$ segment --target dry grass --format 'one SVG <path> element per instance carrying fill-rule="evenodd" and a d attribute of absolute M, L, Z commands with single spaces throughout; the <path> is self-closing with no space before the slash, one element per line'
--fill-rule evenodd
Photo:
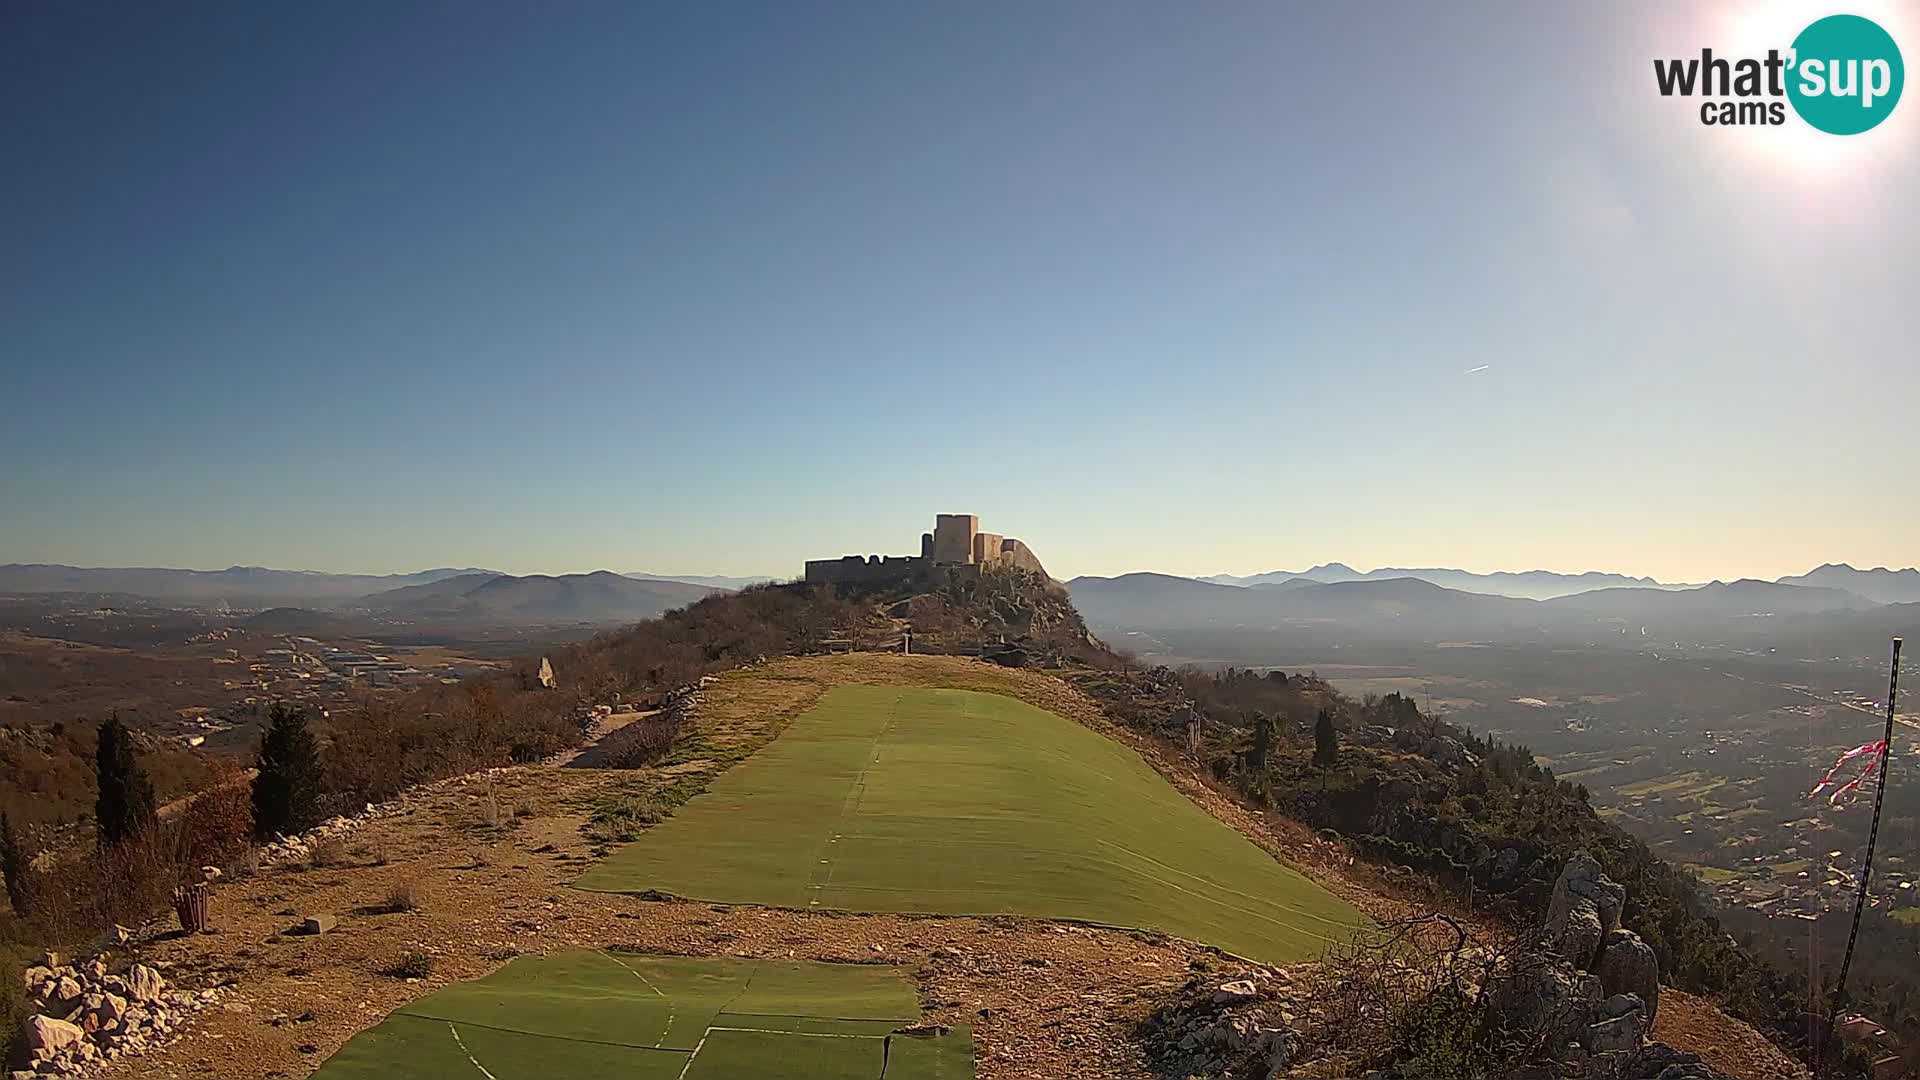
<path fill-rule="evenodd" d="M 338 868 L 349 864 L 351 859 L 346 843 L 338 838 L 326 838 L 315 842 L 308 852 L 307 866 L 318 869 Z"/>
<path fill-rule="evenodd" d="M 406 913 L 417 912 L 424 907 L 426 898 L 424 886 L 418 880 L 407 880 L 396 883 L 390 887 L 381 905 L 382 910 L 391 913 Z"/>
<path fill-rule="evenodd" d="M 425 952 L 414 950 L 406 953 L 382 970 L 381 974 L 398 979 L 423 979 L 431 976 L 435 968 L 434 959 Z"/>

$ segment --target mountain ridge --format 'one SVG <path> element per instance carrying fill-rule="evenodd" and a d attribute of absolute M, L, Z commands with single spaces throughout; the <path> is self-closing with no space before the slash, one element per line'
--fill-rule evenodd
<path fill-rule="evenodd" d="M 1596 620 L 1650 620 L 1676 624 L 1757 616 L 1867 613 L 1884 606 L 1846 590 L 1745 579 L 1682 588 L 1618 587 L 1542 599 L 1511 597 L 1454 589 L 1411 576 L 1316 583 L 1302 577 L 1248 588 L 1168 575 L 1137 573 L 1110 578 L 1080 577 L 1067 583 L 1075 603 L 1095 626 L 1168 629 L 1208 625 L 1274 626 L 1282 623 L 1323 622 L 1460 632 L 1533 631 L 1557 628 L 1570 633 L 1590 630 Z"/>
<path fill-rule="evenodd" d="M 1527 599 L 1545 599 L 1604 587 L 1631 586 L 1678 587 L 1665 585 L 1653 579 L 1594 570 L 1573 574 L 1542 570 L 1500 571 L 1484 574 L 1444 567 L 1408 568 L 1384 567 L 1362 572 L 1338 561 L 1320 564 L 1298 572 L 1281 570 L 1246 576 L 1219 574 L 1198 578 L 1213 583 L 1248 587 L 1300 578 L 1326 583 L 1355 580 L 1386 580 L 1411 577 L 1458 590 Z"/>
<path fill-rule="evenodd" d="M 465 575 L 362 597 L 353 607 L 390 617 L 477 619 L 491 621 L 569 621 L 615 624 L 648 619 L 724 590 L 680 582 L 635 579 L 606 570 L 583 574 L 559 575 Z"/>

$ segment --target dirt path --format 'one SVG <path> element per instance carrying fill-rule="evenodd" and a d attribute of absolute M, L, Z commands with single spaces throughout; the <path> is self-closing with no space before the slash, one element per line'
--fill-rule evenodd
<path fill-rule="evenodd" d="M 582 746 L 557 756 L 549 764 L 552 768 L 601 768 L 603 764 L 600 759 L 602 746 L 607 737 L 635 722 L 657 715 L 658 710 L 614 712 L 597 718 Z"/>

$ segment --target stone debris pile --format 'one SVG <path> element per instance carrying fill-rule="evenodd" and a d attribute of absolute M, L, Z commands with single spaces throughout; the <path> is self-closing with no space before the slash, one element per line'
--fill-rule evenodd
<path fill-rule="evenodd" d="M 1251 1077 L 1257 1080 L 1276 1080 L 1287 1075 L 1303 1047 L 1295 1016 L 1282 1000 L 1292 995 L 1295 975 L 1287 969 L 1262 969 L 1228 976 L 1194 977 L 1172 1001 L 1154 1012 L 1141 1027 L 1142 1042 L 1159 1076 Z"/>
<path fill-rule="evenodd" d="M 170 1042 L 189 1017 L 216 1002 L 222 993 L 217 989 L 189 991 L 171 987 L 155 967 L 115 960 L 102 952 L 83 964 L 67 965 L 58 954 L 47 954 L 44 963 L 25 968 L 21 980 L 30 1005 L 18 1039 L 10 1080 L 81 1076 L 123 1056 L 136 1055 Z"/>
<path fill-rule="evenodd" d="M 262 866 L 286 862 L 298 862 L 307 859 L 316 845 L 327 840 L 343 838 L 363 824 L 397 812 L 400 802 L 377 804 L 368 803 L 362 812 L 351 816 L 335 816 L 312 829 L 291 837 L 281 835 L 259 848 L 259 859 Z"/>

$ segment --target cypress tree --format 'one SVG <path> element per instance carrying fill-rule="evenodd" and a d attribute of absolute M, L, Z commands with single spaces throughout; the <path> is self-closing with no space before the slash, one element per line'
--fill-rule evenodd
<path fill-rule="evenodd" d="M 1338 749 L 1338 736 L 1331 713 L 1324 708 L 1318 711 L 1314 732 L 1315 740 L 1314 764 L 1323 767 L 1333 765 L 1337 759 Z"/>
<path fill-rule="evenodd" d="M 7 895 L 16 915 L 28 915 L 31 904 L 27 879 L 29 860 L 12 825 L 10 817 L 0 810 L 0 875 L 4 875 Z"/>
<path fill-rule="evenodd" d="M 116 713 L 99 725 L 96 753 L 97 798 L 96 803 L 97 839 L 103 845 L 118 843 L 144 832 L 157 820 L 156 800 L 150 779 L 138 763 L 130 732 L 121 724 Z"/>
<path fill-rule="evenodd" d="M 1270 754 L 1274 734 L 1275 720 L 1266 713 L 1255 714 L 1253 725 L 1253 743 L 1250 764 L 1255 771 L 1262 771 L 1266 769 Z"/>
<path fill-rule="evenodd" d="M 262 735 L 258 756 L 258 772 L 251 787 L 255 833 L 260 840 L 270 839 L 276 834 L 294 835 L 320 823 L 321 767 L 317 742 L 308 725 L 306 712 L 281 702 L 270 708 L 268 729 Z"/>

